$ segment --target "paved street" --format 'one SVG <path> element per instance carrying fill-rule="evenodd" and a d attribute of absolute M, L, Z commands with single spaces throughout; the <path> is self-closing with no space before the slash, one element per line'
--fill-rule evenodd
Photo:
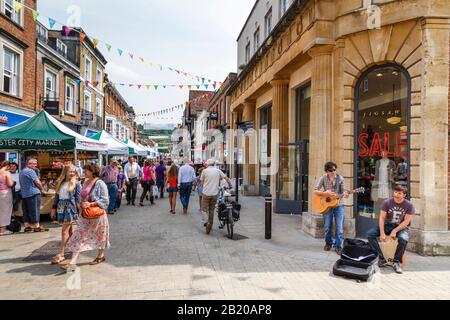
<path fill-rule="evenodd" d="M 217 229 L 217 223 L 209 237 L 205 234 L 198 207 L 198 197 L 191 197 L 191 209 L 188 216 L 181 215 L 179 206 L 177 215 L 169 214 L 167 199 L 157 201 L 155 206 L 137 207 L 124 207 L 117 215 L 110 217 L 112 249 L 107 253 L 108 262 L 94 267 L 87 265 L 94 257 L 96 253 L 83 254 L 80 260 L 80 273 L 72 275 L 62 273 L 58 266 L 51 266 L 47 259 L 56 252 L 60 229 L 53 224 L 49 233 L 28 235 L 22 234 L 2 238 L 0 242 L 0 299 L 233 299 L 450 299 L 450 257 L 422 257 L 409 253 L 406 274 L 398 275 L 390 269 L 385 269 L 370 283 L 360 283 L 330 276 L 330 271 L 337 258 L 335 253 L 322 252 L 323 243 L 300 232 L 300 218 L 292 216 L 274 216 L 273 241 L 264 241 L 264 201 L 260 198 L 243 198 L 242 220 L 237 224 L 236 233 L 249 238 L 233 242 L 224 236 L 225 232 Z"/>

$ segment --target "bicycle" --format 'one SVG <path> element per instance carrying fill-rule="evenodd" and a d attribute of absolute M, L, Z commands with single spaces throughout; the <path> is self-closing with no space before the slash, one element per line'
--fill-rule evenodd
<path fill-rule="evenodd" d="M 220 225 L 219 224 L 219 229 L 224 229 L 225 225 L 227 226 L 227 233 L 229 238 L 233 240 L 234 232 L 234 223 L 240 220 L 240 211 L 241 207 L 240 205 L 230 201 L 229 199 L 232 195 L 225 186 L 222 186 L 219 192 L 217 204 L 217 209 L 218 217 Z"/>

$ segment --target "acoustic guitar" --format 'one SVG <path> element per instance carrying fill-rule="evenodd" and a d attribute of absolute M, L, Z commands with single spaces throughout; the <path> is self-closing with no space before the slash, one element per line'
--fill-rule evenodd
<path fill-rule="evenodd" d="M 339 206 L 340 205 L 340 201 L 344 196 L 345 194 L 340 195 L 333 197 L 322 196 L 314 194 L 313 193 L 312 200 L 312 207 L 314 211 L 320 214 L 325 214 L 330 210 Z M 359 193 L 364 193 L 366 188 L 362 187 L 351 191 L 346 191 L 350 194 Z"/>

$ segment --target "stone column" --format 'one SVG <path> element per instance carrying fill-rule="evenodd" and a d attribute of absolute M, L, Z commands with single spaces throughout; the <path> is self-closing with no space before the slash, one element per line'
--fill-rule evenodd
<path fill-rule="evenodd" d="M 245 159 L 244 172 L 244 187 L 243 191 L 244 195 L 252 196 L 257 194 L 255 179 L 256 171 L 256 153 L 257 137 L 254 133 L 254 135 L 245 137 L 243 142 L 244 146 L 244 155 Z M 256 106 L 255 101 L 245 101 L 242 116 L 242 122 L 250 121 L 255 122 L 255 118 Z"/>
<path fill-rule="evenodd" d="M 276 195 L 277 174 L 279 169 L 279 144 L 289 142 L 289 80 L 274 79 L 270 83 L 273 89 L 272 90 L 273 97 L 272 102 L 272 130 L 278 130 L 278 134 L 272 131 L 271 147 L 272 151 L 271 156 L 271 170 L 272 174 L 271 181 L 271 192 L 274 199 L 275 199 Z"/>
<path fill-rule="evenodd" d="M 332 126 L 333 112 L 332 106 L 333 98 L 333 46 L 327 45 L 314 47 L 307 52 L 312 58 L 311 99 L 309 162 L 309 199 L 310 206 L 308 214 L 303 217 L 303 230 L 317 238 L 324 238 L 323 221 L 322 216 L 312 212 L 311 199 L 317 179 L 324 174 L 323 166 L 327 161 L 331 161 L 332 149 L 332 134 L 333 130 Z"/>
<path fill-rule="evenodd" d="M 418 251 L 423 254 L 430 255 L 450 254 L 450 233 L 448 229 L 448 125 L 449 85 L 449 19 L 429 18 L 422 21 L 423 56 L 422 103 L 421 121 L 422 123 L 420 143 L 420 193 L 421 199 L 413 199 L 420 215 L 421 222 L 418 239 L 411 239 L 419 243 Z M 417 144 L 417 140 L 412 137 L 412 145 Z M 415 175 L 412 169 L 411 176 Z"/>

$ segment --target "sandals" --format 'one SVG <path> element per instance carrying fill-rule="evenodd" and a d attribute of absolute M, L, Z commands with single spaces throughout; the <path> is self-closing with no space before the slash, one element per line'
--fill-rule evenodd
<path fill-rule="evenodd" d="M 106 262 L 106 257 L 99 258 L 97 257 L 94 261 L 89 264 L 92 265 L 97 265 L 101 263 Z"/>
<path fill-rule="evenodd" d="M 33 228 L 33 232 L 39 233 L 42 232 L 47 232 L 50 230 L 48 229 L 47 229 L 42 226 L 38 227 L 40 228 Z"/>
<path fill-rule="evenodd" d="M 33 228 L 29 227 L 27 227 L 24 229 L 24 233 L 29 233 L 33 232 Z"/>
<path fill-rule="evenodd" d="M 67 264 L 68 265 L 61 266 L 61 269 L 65 270 L 67 273 L 71 273 L 75 272 L 78 268 L 77 265 Z"/>
<path fill-rule="evenodd" d="M 54 257 L 51 261 L 52 266 L 53 265 L 56 265 L 60 264 L 66 260 L 64 256 L 58 255 Z"/>

